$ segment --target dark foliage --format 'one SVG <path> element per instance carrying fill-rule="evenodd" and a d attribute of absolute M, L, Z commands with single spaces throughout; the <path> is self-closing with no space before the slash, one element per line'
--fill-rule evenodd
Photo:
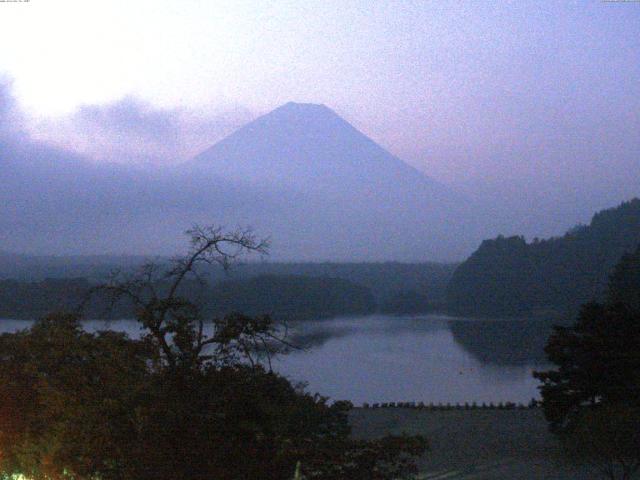
<path fill-rule="evenodd" d="M 276 319 L 292 321 L 325 318 L 340 315 L 366 315 L 376 311 L 376 303 L 369 289 L 338 278 L 289 276 L 261 276 L 242 280 L 230 280 L 211 286 L 190 280 L 181 285 L 181 295 L 190 301 L 200 304 L 211 316 L 223 316 L 232 312 L 242 311 L 252 315 L 268 313 Z M 19 282 L 12 280 L 0 281 L 0 318 L 18 318 L 31 319 L 41 317 L 51 310 L 74 311 L 83 306 L 83 313 L 92 318 L 131 318 L 135 316 L 135 305 L 128 299 L 124 298 L 112 306 L 106 297 L 98 292 L 87 299 L 94 286 L 83 278 L 73 279 L 47 279 L 41 282 Z M 161 291 L 169 287 L 161 278 L 154 288 Z"/>
<path fill-rule="evenodd" d="M 553 326 L 558 323 L 556 317 L 549 318 L 522 318 L 498 321 L 494 320 L 453 320 L 449 322 L 449 327 L 452 333 L 454 341 L 483 363 L 501 365 L 521 365 L 544 364 L 546 359 L 544 350 L 548 339 L 553 330 Z"/>
<path fill-rule="evenodd" d="M 329 406 L 324 398 L 311 396 L 295 389 L 287 380 L 262 368 L 239 364 L 226 365 L 209 363 L 202 368 L 192 368 L 184 364 L 162 367 L 151 343 L 129 340 L 125 335 L 107 331 L 92 335 L 82 331 L 77 317 L 69 315 L 52 315 L 38 322 L 31 330 L 0 336 L 0 403 L 0 464 L 4 472 L 19 472 L 36 479 L 63 478 L 63 471 L 79 478 L 188 478 L 192 479 L 291 478 L 297 461 L 302 461 L 305 472 L 321 468 L 336 469 L 347 450 L 364 457 L 380 445 L 350 441 L 346 414 L 350 406 L 339 402 Z M 411 466 L 410 458 L 399 454 L 415 451 L 414 439 L 409 439 L 405 448 L 395 440 L 389 440 L 391 458 L 399 457 L 403 471 Z M 337 462 L 323 467 L 325 460 Z M 326 475 L 318 478 L 346 478 Z"/>
<path fill-rule="evenodd" d="M 380 307 L 380 312 L 388 314 L 401 315 L 422 314 L 429 313 L 435 310 L 436 306 L 430 300 L 427 296 L 414 290 L 400 291 L 382 303 Z"/>
<path fill-rule="evenodd" d="M 145 343 L 130 340 L 123 333 L 103 332 L 94 335 L 83 332 L 75 315 L 51 315 L 36 323 L 32 329 L 0 336 L 0 462 L 0 468 L 5 474 L 20 473 L 33 479 L 61 478 L 64 468 L 83 479 L 98 473 L 106 478 L 117 478 L 122 468 L 119 464 L 130 451 L 137 432 L 136 418 L 147 394 L 148 381 L 151 371 L 148 364 L 152 352 Z"/>
<path fill-rule="evenodd" d="M 640 311 L 640 245 L 634 254 L 626 254 L 616 266 L 610 278 L 608 293 L 609 303 L 623 303 L 635 310 Z"/>
<path fill-rule="evenodd" d="M 425 452 L 427 445 L 426 441 L 419 436 L 390 436 L 370 441 L 357 441 L 344 439 L 337 439 L 314 446 L 312 442 L 308 441 L 299 445 L 297 452 L 303 458 L 309 456 L 307 452 L 313 452 L 308 461 L 302 465 L 301 472 L 304 479 L 351 480 L 378 480 L 403 478 L 410 474 L 418 473 L 413 460 Z"/>
<path fill-rule="evenodd" d="M 379 307 L 369 288 L 361 286 L 340 278 L 290 275 L 260 275 L 260 276 L 222 281 L 210 286 L 191 281 L 185 281 L 180 293 L 190 301 L 202 304 L 209 315 L 218 316 L 238 311 L 253 315 L 268 313 L 275 319 L 293 321 L 328 318 L 343 315 L 366 315 L 376 312 L 401 315 L 430 313 L 438 307 L 427 296 L 414 290 L 401 291 L 384 300 Z M 87 303 L 87 299 L 94 286 L 85 278 L 49 278 L 39 282 L 22 282 L 14 280 L 0 280 L 0 318 L 33 319 L 41 317 L 51 310 L 76 311 L 81 307 L 86 316 L 92 318 L 131 318 L 135 316 L 135 306 L 126 299 L 122 299 L 115 305 L 110 305 L 108 299 L 95 293 Z M 160 290 L 167 287 L 161 281 L 155 287 Z"/>
<path fill-rule="evenodd" d="M 559 434 L 566 451 L 577 460 L 589 463 L 609 480 L 630 479 L 640 468 L 640 310 L 638 302 L 640 298 L 640 248 L 632 255 L 624 255 L 612 273 L 605 303 L 590 303 L 583 306 L 574 325 L 567 327 L 556 327 L 545 348 L 550 361 L 557 366 L 554 370 L 533 373 L 541 382 L 542 405 L 551 430 Z"/>
<path fill-rule="evenodd" d="M 420 437 L 391 437 L 369 442 L 351 440 L 347 420 L 349 402 L 336 402 L 330 406 L 324 397 L 310 396 L 270 370 L 270 358 L 288 346 L 270 317 L 235 314 L 213 320 L 206 329 L 202 309 L 181 294 L 199 284 L 198 265 L 226 264 L 244 252 L 261 251 L 266 247 L 248 232 L 225 233 L 215 228 L 191 230 L 192 249 L 186 256 L 176 259 L 168 269 L 146 264 L 136 275 L 117 275 L 97 290 L 102 297 L 116 303 L 124 299 L 134 308 L 144 333 L 141 340 L 132 340 L 122 333 L 106 332 L 90 334 L 82 330 L 77 316 L 60 314 L 46 317 L 29 330 L 0 336 L 0 470 L 5 474 L 21 473 L 36 480 L 54 480 L 63 478 L 116 480 L 172 478 L 207 479 L 291 479 L 297 466 L 307 478 L 328 479 L 366 478 L 383 480 L 415 472 L 415 458 L 425 452 L 426 442 Z"/>
<path fill-rule="evenodd" d="M 640 199 L 634 199 L 617 207 L 597 213 L 589 225 L 572 229 L 562 237 L 528 243 L 521 237 L 501 237 L 484 241 L 476 252 L 455 270 L 447 290 L 447 305 L 453 313 L 473 315 L 523 315 L 531 312 L 551 310 L 575 312 L 581 304 L 602 298 L 606 292 L 608 278 L 614 266 L 623 254 L 634 251 L 640 243 Z"/>
<path fill-rule="evenodd" d="M 394 262 L 378 263 L 290 263 L 268 262 L 247 262 L 238 264 L 229 272 L 217 266 L 203 266 L 202 271 L 211 286 L 228 279 L 241 281 L 260 276 L 290 276 L 339 278 L 367 288 L 371 291 L 378 303 L 383 302 L 400 292 L 413 290 L 427 295 L 433 302 L 444 303 L 446 286 L 457 265 L 453 264 L 423 263 L 398 263 Z M 77 278 L 87 278 L 91 284 L 102 282 L 114 270 L 133 271 L 149 260 L 142 257 L 113 257 L 101 256 L 69 257 L 41 257 L 7 254 L 0 254 L 0 279 L 14 279 L 21 283 L 39 283 L 48 278 L 66 279 Z"/>
<path fill-rule="evenodd" d="M 444 302 L 446 286 L 457 265 L 453 264 L 423 263 L 399 263 L 395 262 L 377 263 L 263 263 L 247 263 L 230 272 L 232 276 L 238 279 L 264 275 L 272 275 L 340 278 L 369 289 L 379 304 L 400 292 L 413 290 L 428 296 L 433 302 Z"/>
<path fill-rule="evenodd" d="M 39 318 L 52 311 L 74 311 L 82 304 L 91 286 L 85 278 L 70 278 L 68 279 L 47 279 L 40 282 L 20 282 L 13 280 L 0 280 L 0 318 L 29 319 Z"/>
<path fill-rule="evenodd" d="M 212 312 L 218 315 L 236 311 L 241 311 L 249 315 L 255 315 L 267 313 L 276 318 L 284 320 L 300 320 L 326 318 L 342 315 L 366 315 L 374 312 L 376 308 L 375 300 L 369 289 L 339 278 L 317 277 L 263 275 L 241 281 L 235 280 L 220 283 L 213 287 L 210 303 Z"/>
<path fill-rule="evenodd" d="M 561 437 L 562 445 L 573 460 L 590 465 L 594 471 L 598 471 L 606 478 L 610 480 L 631 480 L 640 468 L 640 412 L 637 407 L 623 406 L 600 405 L 599 407 L 582 412 L 574 428 L 569 432 L 565 432 Z"/>
<path fill-rule="evenodd" d="M 557 327 L 547 344 L 546 350 L 549 360 L 558 367 L 554 370 L 534 373 L 542 382 L 541 390 L 545 415 L 554 431 L 571 430 L 581 411 L 602 404 L 640 406 L 640 313 L 623 304 L 605 305 L 592 303 L 584 306 L 579 314 L 576 324 L 571 327 Z"/>

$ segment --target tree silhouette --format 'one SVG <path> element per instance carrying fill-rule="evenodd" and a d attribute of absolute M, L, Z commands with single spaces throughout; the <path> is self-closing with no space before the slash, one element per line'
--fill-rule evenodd
<path fill-rule="evenodd" d="M 611 276 L 608 298 L 604 304 L 590 303 L 583 306 L 574 325 L 567 327 L 556 327 L 545 348 L 548 358 L 558 368 L 533 374 L 543 383 L 540 387 L 544 412 L 552 430 L 560 435 L 567 450 L 574 456 L 595 466 L 610 479 L 629 479 L 640 467 L 640 375 L 640 310 L 637 305 L 640 289 L 638 270 L 640 248 L 635 255 L 624 255 Z"/>
<path fill-rule="evenodd" d="M 423 437 L 390 437 L 372 441 L 351 440 L 347 414 L 351 406 L 349 402 L 330 402 L 324 396 L 308 394 L 271 370 L 270 357 L 287 348 L 286 331 L 266 316 L 253 317 L 237 313 L 209 320 L 194 299 L 193 290 L 205 285 L 198 266 L 214 263 L 227 267 L 244 253 L 266 252 L 267 242 L 258 239 L 249 231 L 226 233 L 216 228 L 193 228 L 189 252 L 165 267 L 149 263 L 133 274 L 116 273 L 93 293 L 109 296 L 112 305 L 125 300 L 133 305 L 144 335 L 138 340 L 130 340 L 126 335 L 107 331 L 91 334 L 83 331 L 78 316 L 59 314 L 40 319 L 32 329 L 0 336 L 0 471 L 5 475 L 22 474 L 35 480 L 90 479 L 116 480 L 174 478 L 234 480 L 240 478 L 291 479 L 299 463 L 299 474 L 320 480 L 357 479 L 389 480 L 416 471 L 415 459 L 427 449 Z"/>

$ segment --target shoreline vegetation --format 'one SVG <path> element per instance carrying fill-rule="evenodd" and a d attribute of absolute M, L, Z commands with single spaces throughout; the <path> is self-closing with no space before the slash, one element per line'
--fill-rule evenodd
<path fill-rule="evenodd" d="M 268 314 L 283 321 L 295 321 L 316 320 L 341 316 L 363 316 L 378 313 L 393 315 L 424 314 L 433 313 L 442 307 L 442 303 L 430 301 L 429 296 L 412 289 L 403 290 L 376 297 L 369 288 L 342 278 L 317 276 L 287 275 L 260 275 L 254 277 L 226 280 L 207 284 L 204 288 L 200 285 L 189 285 L 185 287 L 184 296 L 202 304 L 204 313 L 212 317 L 220 316 L 236 311 L 252 315 Z M 106 298 L 91 294 L 96 283 L 84 278 L 49 278 L 39 281 L 20 281 L 13 279 L 0 280 L 0 318 L 10 318 L 32 320 L 43 316 L 52 311 L 82 311 L 86 318 L 126 319 L 134 316 L 132 306 L 124 302 L 111 306 Z"/>
<path fill-rule="evenodd" d="M 228 274 L 224 269 L 211 267 L 202 272 L 208 285 L 205 300 L 210 313 L 218 315 L 234 311 L 244 311 L 249 314 L 270 314 L 286 320 L 316 319 L 340 315 L 445 313 L 456 316 L 480 318 L 508 318 L 550 316 L 573 318 L 580 304 L 602 298 L 606 290 L 607 280 L 617 262 L 624 254 L 632 252 L 640 242 L 640 199 L 635 198 L 616 207 L 596 213 L 589 225 L 579 225 L 569 230 L 564 236 L 527 243 L 523 237 L 502 237 L 484 241 L 470 257 L 460 264 L 416 263 L 299 263 L 258 262 L 238 264 Z M 114 271 L 133 271 L 149 259 L 142 257 L 39 257 L 0 253 L 0 317 L 33 318 L 44 315 L 53 309 L 70 310 L 82 302 L 87 290 L 103 281 Z M 99 303 L 90 306 L 89 315 L 95 316 Z"/>
<path fill-rule="evenodd" d="M 568 230 L 565 235 L 544 240 L 536 239 L 528 243 L 523 236 L 499 237 L 489 240 L 485 240 L 475 252 L 455 270 L 447 287 L 446 302 L 449 311 L 458 315 L 487 316 L 520 316 L 539 311 L 552 311 L 573 318 L 582 304 L 592 301 L 601 301 L 606 293 L 610 276 L 622 256 L 633 252 L 640 243 L 640 199 L 636 198 L 615 207 L 598 212 L 593 217 L 589 225 L 578 225 Z"/>
<path fill-rule="evenodd" d="M 528 242 L 522 237 L 502 237 L 484 241 L 470 257 L 460 264 L 416 263 L 300 263 L 258 262 L 237 264 L 228 274 L 221 268 L 209 268 L 202 272 L 207 285 L 203 300 L 206 314 L 220 316 L 232 311 L 242 311 L 248 314 L 267 314 L 286 321 L 313 320 L 338 316 L 380 314 L 399 315 L 439 313 L 465 318 L 488 319 L 548 318 L 562 324 L 569 323 L 582 303 L 603 299 L 609 276 L 622 255 L 632 252 L 640 242 L 640 199 L 635 198 L 616 207 L 596 213 L 589 225 L 576 226 L 560 237 Z M 115 271 L 133 271 L 149 259 L 142 257 L 38 257 L 0 253 L 0 318 L 32 319 L 41 317 L 53 310 L 75 311 L 84 300 L 87 292 Z M 106 303 L 96 298 L 85 306 L 86 316 L 100 319 Z M 109 319 L 130 318 L 134 315 L 126 304 L 111 310 Z"/>

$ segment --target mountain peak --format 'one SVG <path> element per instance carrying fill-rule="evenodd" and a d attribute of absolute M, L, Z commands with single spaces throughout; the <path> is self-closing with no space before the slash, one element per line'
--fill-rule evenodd
<path fill-rule="evenodd" d="M 266 160 L 278 158 L 283 161 L 287 158 L 292 158 L 292 151 L 299 155 L 303 154 L 310 161 L 321 157 L 342 158 L 344 149 L 368 150 L 381 148 L 332 110 L 322 104 L 288 102 L 257 118 L 196 157 L 196 161 L 205 161 L 210 162 L 212 158 L 251 157 L 256 161 L 260 161 L 263 168 L 270 163 Z"/>
<path fill-rule="evenodd" d="M 323 104 L 305 103 L 287 102 L 261 117 L 266 119 L 275 118 L 286 122 L 297 121 L 308 122 L 321 121 L 319 122 L 337 121 L 347 123 L 334 111 Z"/>
<path fill-rule="evenodd" d="M 319 112 L 321 111 L 335 113 L 329 108 L 323 104 L 305 103 L 301 103 L 290 101 L 278 107 L 271 112 L 282 111 L 307 112 Z"/>
<path fill-rule="evenodd" d="M 335 251 L 347 251 L 353 258 L 359 252 L 372 252 L 402 251 L 405 259 L 416 253 L 443 259 L 442 252 L 451 252 L 450 239 L 457 236 L 457 224 L 453 225 L 449 217 L 462 218 L 469 215 L 467 203 L 461 201 L 455 194 L 399 159 L 369 138 L 325 105 L 289 102 L 254 120 L 200 154 L 190 164 L 189 175 L 206 181 L 214 175 L 219 183 L 211 183 L 213 189 L 237 189 L 237 204 L 225 200 L 214 207 L 222 211 L 226 208 L 237 217 L 246 214 L 253 218 L 249 223 L 279 236 L 281 248 L 296 248 L 300 245 L 313 250 L 317 258 L 332 258 Z M 259 193 L 254 196 L 243 198 L 244 190 Z M 478 237 L 472 237 L 470 244 L 474 245 Z"/>
<path fill-rule="evenodd" d="M 429 196 L 444 190 L 430 179 L 394 156 L 357 129 L 328 107 L 322 104 L 288 102 L 256 119 L 195 157 L 194 164 L 209 165 L 222 175 L 235 180 L 274 185 L 279 187 L 293 185 L 304 190 L 314 189 L 321 183 L 332 185 L 334 190 L 351 191 L 358 188 L 368 188 L 372 185 L 409 188 L 411 184 L 416 191 L 430 190 Z"/>

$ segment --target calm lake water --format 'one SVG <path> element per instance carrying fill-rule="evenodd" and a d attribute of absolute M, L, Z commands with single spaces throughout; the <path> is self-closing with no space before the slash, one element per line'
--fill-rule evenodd
<path fill-rule="evenodd" d="M 550 330 L 549 322 L 527 320 L 505 321 L 484 321 L 469 319 L 459 319 L 438 315 L 415 317 L 395 317 L 376 315 L 307 322 L 292 327 L 293 342 L 306 348 L 275 359 L 273 368 L 295 382 L 306 381 L 310 392 L 318 392 L 333 399 L 346 399 L 358 404 L 365 402 L 420 401 L 438 403 L 526 402 L 539 397 L 536 380 L 531 377 L 532 370 L 546 368 L 542 348 Z M 93 331 L 107 328 L 124 331 L 133 336 L 139 335 L 138 323 L 128 320 L 110 322 L 86 321 L 87 330 Z M 14 331 L 28 326 L 28 321 L 0 320 L 0 332 Z"/>

